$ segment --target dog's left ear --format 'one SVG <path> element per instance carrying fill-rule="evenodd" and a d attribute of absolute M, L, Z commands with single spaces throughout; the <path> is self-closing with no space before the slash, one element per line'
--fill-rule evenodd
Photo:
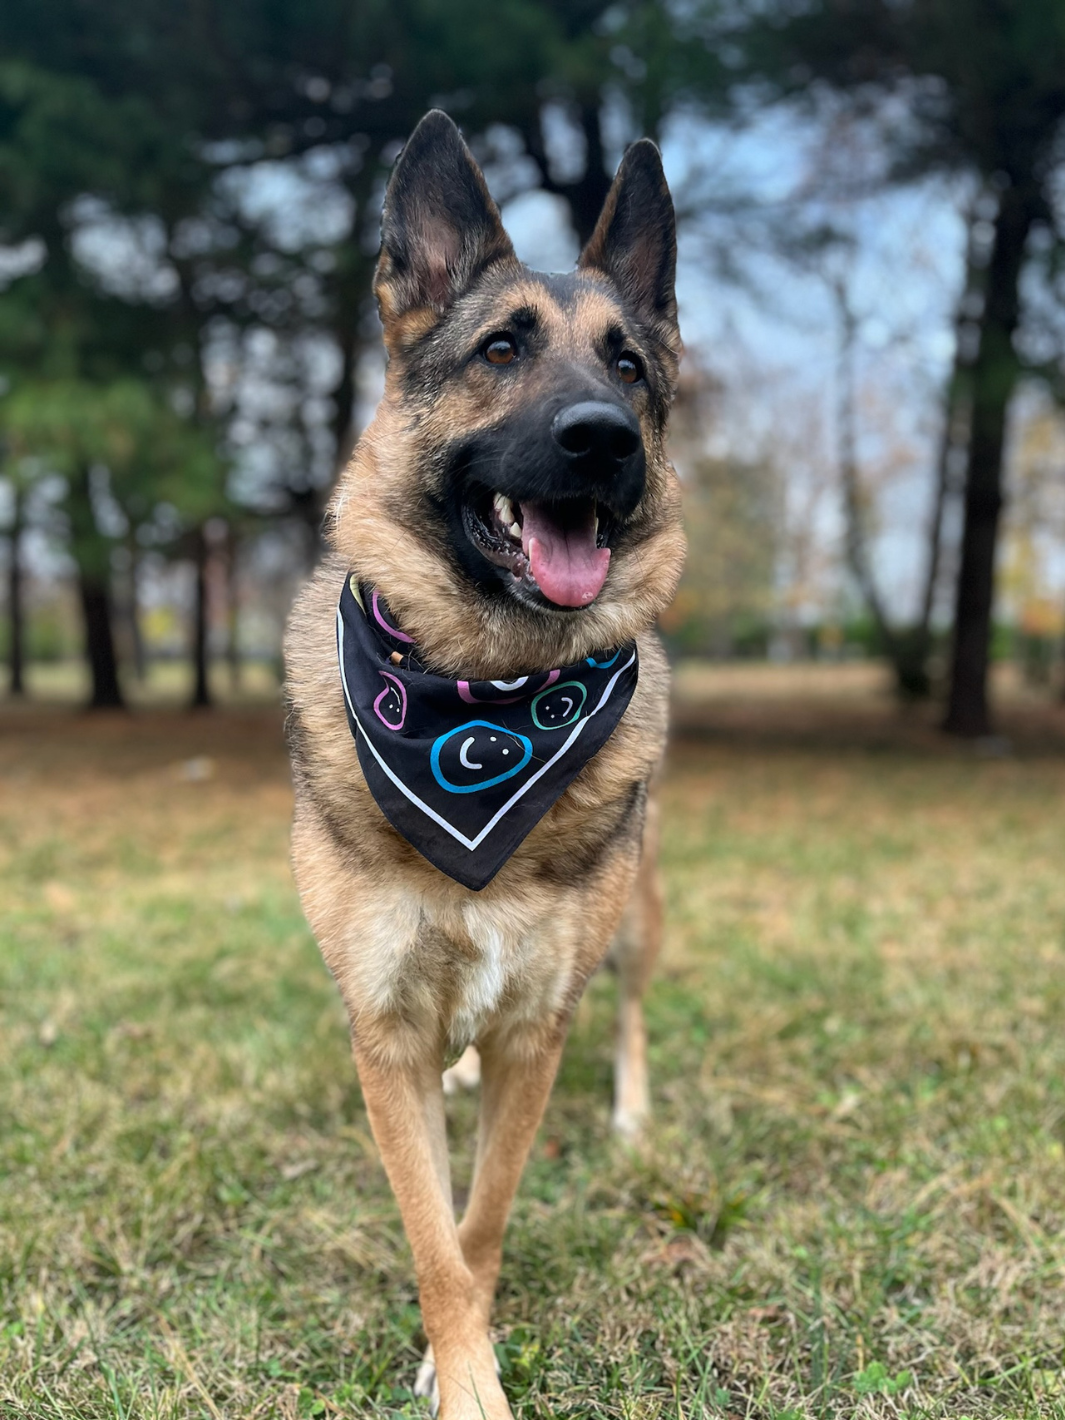
<path fill-rule="evenodd" d="M 626 150 L 594 231 L 579 259 L 577 268 L 599 270 L 610 277 L 638 318 L 647 324 L 672 349 L 679 344 L 675 290 L 676 254 L 676 227 L 674 210 L 657 146 L 648 139 L 640 139 Z"/>
<path fill-rule="evenodd" d="M 440 314 L 493 262 L 516 258 L 481 172 L 454 122 L 440 110 L 431 110 L 416 126 L 394 167 L 386 193 L 382 219 L 382 248 L 375 275 L 374 287 L 384 324 L 419 307 Z"/>

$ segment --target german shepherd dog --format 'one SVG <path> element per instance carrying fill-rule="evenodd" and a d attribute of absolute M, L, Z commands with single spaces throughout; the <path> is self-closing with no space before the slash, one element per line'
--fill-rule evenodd
<path fill-rule="evenodd" d="M 680 346 L 674 290 L 676 246 L 673 208 L 656 147 L 645 139 L 627 149 L 595 230 L 572 274 L 540 275 L 518 262 L 482 175 L 452 120 L 436 110 L 422 119 L 397 161 L 386 193 L 375 285 L 389 358 L 383 398 L 341 478 L 327 514 L 330 551 L 294 606 L 286 637 L 288 724 L 296 790 L 293 859 L 302 904 L 349 1012 L 355 1062 L 374 1135 L 411 1243 L 429 1349 L 417 1383 L 446 1420 L 501 1420 L 512 1415 L 497 1376 L 488 1326 L 507 1216 L 554 1079 L 571 1016 L 589 977 L 612 949 L 621 989 L 613 1123 L 623 1134 L 637 1132 L 649 1109 L 641 999 L 661 937 L 652 786 L 666 735 L 668 670 L 652 624 L 674 595 L 684 555 L 677 479 L 664 451 L 664 427 L 676 384 Z M 615 730 L 481 891 L 471 891 L 429 863 L 389 823 L 368 788 L 345 715 L 335 641 L 338 592 L 353 575 L 381 591 L 392 617 L 435 675 L 504 680 L 572 663 L 635 640 L 640 662 L 638 684 Z M 475 1042 L 482 1082 L 475 1170 L 465 1214 L 456 1224 L 449 1176 L 442 1069 Z"/>

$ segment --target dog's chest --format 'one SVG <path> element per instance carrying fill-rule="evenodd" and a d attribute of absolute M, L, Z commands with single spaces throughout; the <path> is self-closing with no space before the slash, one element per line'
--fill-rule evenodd
<path fill-rule="evenodd" d="M 441 907 L 424 901 L 417 905 L 408 896 L 402 908 L 380 914 L 381 929 L 372 944 L 364 938 L 357 968 L 378 1010 L 412 1011 L 420 1017 L 431 1016 L 444 1027 L 450 1044 L 457 1049 L 476 1039 L 487 1026 L 506 1018 L 535 1020 L 556 1010 L 564 997 L 567 973 L 554 936 L 511 903 L 473 901 Z"/>
<path fill-rule="evenodd" d="M 460 1049 L 475 1039 L 482 1029 L 497 1014 L 509 984 L 521 984 L 523 960 L 522 943 L 502 931 L 493 923 L 475 924 L 470 939 L 470 950 L 455 957 L 454 992 L 452 996 L 448 1034 L 452 1047 Z"/>

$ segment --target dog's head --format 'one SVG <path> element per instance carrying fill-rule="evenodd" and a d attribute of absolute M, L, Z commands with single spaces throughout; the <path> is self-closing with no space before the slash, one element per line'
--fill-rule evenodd
<path fill-rule="evenodd" d="M 593 648 L 615 645 L 644 629 L 673 595 L 683 553 L 676 480 L 663 451 L 664 426 L 676 383 L 679 348 L 674 282 L 676 245 L 673 209 L 656 147 L 645 140 L 628 149 L 575 273 L 549 277 L 519 264 L 479 170 L 451 119 L 435 111 L 421 121 L 397 162 L 386 194 L 376 287 L 389 361 L 384 398 L 343 479 L 333 505 L 336 544 L 365 578 L 376 583 L 425 655 L 443 670 L 491 674 L 573 659 Z"/>

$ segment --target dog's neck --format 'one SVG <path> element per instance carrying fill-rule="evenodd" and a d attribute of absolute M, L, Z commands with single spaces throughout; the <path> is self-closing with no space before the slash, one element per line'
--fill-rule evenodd
<path fill-rule="evenodd" d="M 388 607 L 396 626 L 412 639 L 420 662 L 436 674 L 473 680 L 509 679 L 577 663 L 634 639 L 647 625 L 632 630 L 629 619 L 600 615 L 538 613 L 515 602 L 502 592 L 490 598 L 471 589 L 466 596 L 442 597 L 428 607 L 409 584 L 401 581 L 391 585 L 364 577 L 361 564 L 354 569 L 361 584 L 374 586 Z"/>

